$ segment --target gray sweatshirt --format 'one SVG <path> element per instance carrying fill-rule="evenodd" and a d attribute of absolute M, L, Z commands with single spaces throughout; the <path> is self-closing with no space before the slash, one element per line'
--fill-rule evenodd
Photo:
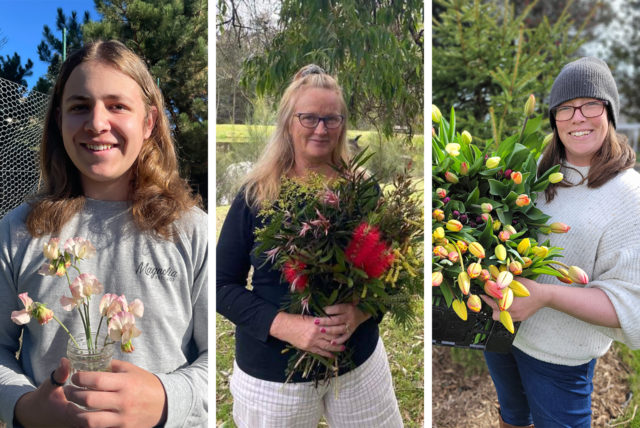
<path fill-rule="evenodd" d="M 84 210 L 69 221 L 58 235 L 62 245 L 66 239 L 76 237 L 88 239 L 96 249 L 95 257 L 79 262 L 81 272 L 94 274 L 104 286 L 104 293 L 124 294 L 129 302 L 137 298 L 145 304 L 144 316 L 135 322 L 142 334 L 133 340 L 134 353 L 122 353 L 117 345 L 114 358 L 130 362 L 157 375 L 166 390 L 168 407 L 167 427 L 195 427 L 207 425 L 208 407 L 208 368 L 207 215 L 196 207 L 174 223 L 178 232 L 171 242 L 138 231 L 133 223 L 128 202 L 111 202 L 88 199 Z M 11 312 L 25 308 L 18 297 L 19 293 L 28 292 L 33 301 L 45 303 L 72 332 L 83 331 L 78 311 L 65 312 L 60 305 L 60 296 L 71 296 L 65 277 L 41 276 L 38 271 L 44 263 L 43 246 L 51 237 L 32 238 L 25 228 L 25 220 L 30 208 L 24 203 L 0 220 L 0 418 L 11 426 L 16 402 L 21 395 L 32 390 L 48 378 L 66 352 L 67 335 L 54 320 L 42 326 L 35 320 L 24 326 L 15 325 L 10 318 Z M 91 326 L 97 326 L 99 319 L 98 305 L 101 295 L 92 297 Z M 23 331 L 22 349 L 19 361 L 15 358 L 21 331 Z"/>

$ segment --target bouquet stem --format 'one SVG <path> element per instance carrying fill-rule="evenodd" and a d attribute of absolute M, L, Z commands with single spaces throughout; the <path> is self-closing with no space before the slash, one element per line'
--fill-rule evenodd
<path fill-rule="evenodd" d="M 54 315 L 53 314 L 53 319 L 60 325 L 69 336 L 70 338 L 73 342 L 78 348 L 80 347 L 73 336 L 64 324 Z"/>

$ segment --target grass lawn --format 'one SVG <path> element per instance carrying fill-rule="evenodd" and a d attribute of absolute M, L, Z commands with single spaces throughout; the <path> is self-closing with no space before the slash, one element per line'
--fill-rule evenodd
<path fill-rule="evenodd" d="M 625 415 L 616 421 L 617 426 L 623 426 L 627 428 L 640 428 L 640 350 L 633 351 L 623 344 L 617 342 L 613 345 L 621 357 L 623 362 L 627 364 L 630 370 L 628 380 L 632 397 L 626 408 Z"/>
<path fill-rule="evenodd" d="M 406 330 L 395 324 L 386 316 L 380 326 L 381 335 L 387 351 L 397 399 L 405 427 L 414 428 L 423 426 L 424 416 L 424 343 L 423 300 L 417 300 L 419 321 L 410 329 Z M 234 355 L 234 325 L 216 313 L 216 427 L 236 427 L 232 420 L 232 398 L 229 390 L 228 379 L 232 370 Z M 228 209 L 228 206 L 216 207 L 216 223 L 218 236 Z M 319 426 L 327 426 L 322 421 Z"/>

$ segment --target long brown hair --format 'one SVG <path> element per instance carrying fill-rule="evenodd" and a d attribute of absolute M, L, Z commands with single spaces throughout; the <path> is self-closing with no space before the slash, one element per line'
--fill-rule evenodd
<path fill-rule="evenodd" d="M 177 158 L 161 93 L 142 59 L 119 41 L 95 41 L 86 45 L 69 56 L 62 66 L 56 82 L 46 116 L 40 151 L 40 191 L 30 203 L 31 210 L 27 218 L 27 228 L 33 237 L 59 233 L 64 224 L 83 208 L 85 200 L 79 172 L 66 152 L 57 118 L 57 112 L 60 107 L 65 86 L 73 70 L 82 63 L 92 61 L 107 65 L 132 78 L 139 86 L 142 99 L 148 114 L 153 106 L 157 112 L 157 118 L 151 135 L 144 143 L 136 161 L 132 166 L 132 178 L 129 196 L 134 222 L 141 231 L 153 231 L 168 239 L 172 234 L 171 224 L 190 208 L 200 204 L 200 196 L 194 195 L 188 183 L 179 176 Z"/>
<path fill-rule="evenodd" d="M 621 171 L 633 167 L 636 161 L 636 154 L 629 145 L 627 137 L 623 134 L 616 133 L 613 123 L 609 120 L 608 132 L 600 149 L 594 154 L 588 174 L 585 178 L 588 188 L 598 188 L 614 177 Z M 565 148 L 559 137 L 557 129 L 555 127 L 552 140 L 544 150 L 541 161 L 538 166 L 538 176 L 555 165 L 562 164 L 566 157 Z M 570 187 L 575 184 L 564 181 L 549 185 L 545 191 L 546 200 L 549 202 L 554 199 L 558 187 Z"/>
<path fill-rule="evenodd" d="M 294 117 L 293 112 L 300 92 L 308 88 L 316 88 L 332 90 L 338 95 L 341 108 L 340 114 L 345 118 L 342 126 L 337 145 L 332 155 L 332 160 L 336 165 L 341 159 L 346 161 L 349 157 L 348 146 L 346 142 L 348 116 L 342 90 L 335 78 L 324 72 L 318 65 L 311 64 L 303 67 L 296 73 L 292 81 L 285 91 L 280 101 L 277 116 L 276 128 L 260 157 L 244 181 L 245 198 L 248 204 L 255 208 L 259 207 L 262 202 L 275 200 L 279 194 L 281 177 L 294 168 L 295 158 L 293 142 L 290 132 L 290 124 Z"/>

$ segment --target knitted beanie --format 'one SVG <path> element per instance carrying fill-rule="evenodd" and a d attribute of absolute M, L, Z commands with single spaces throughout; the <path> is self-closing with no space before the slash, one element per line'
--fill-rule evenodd
<path fill-rule="evenodd" d="M 565 65 L 555 80 L 551 90 L 549 104 L 549 115 L 551 127 L 555 130 L 556 124 L 551 110 L 565 102 L 577 98 L 593 98 L 607 101 L 609 117 L 612 121 L 615 129 L 619 112 L 619 97 L 615 81 L 607 64 L 603 61 L 594 57 L 584 57 Z"/>

